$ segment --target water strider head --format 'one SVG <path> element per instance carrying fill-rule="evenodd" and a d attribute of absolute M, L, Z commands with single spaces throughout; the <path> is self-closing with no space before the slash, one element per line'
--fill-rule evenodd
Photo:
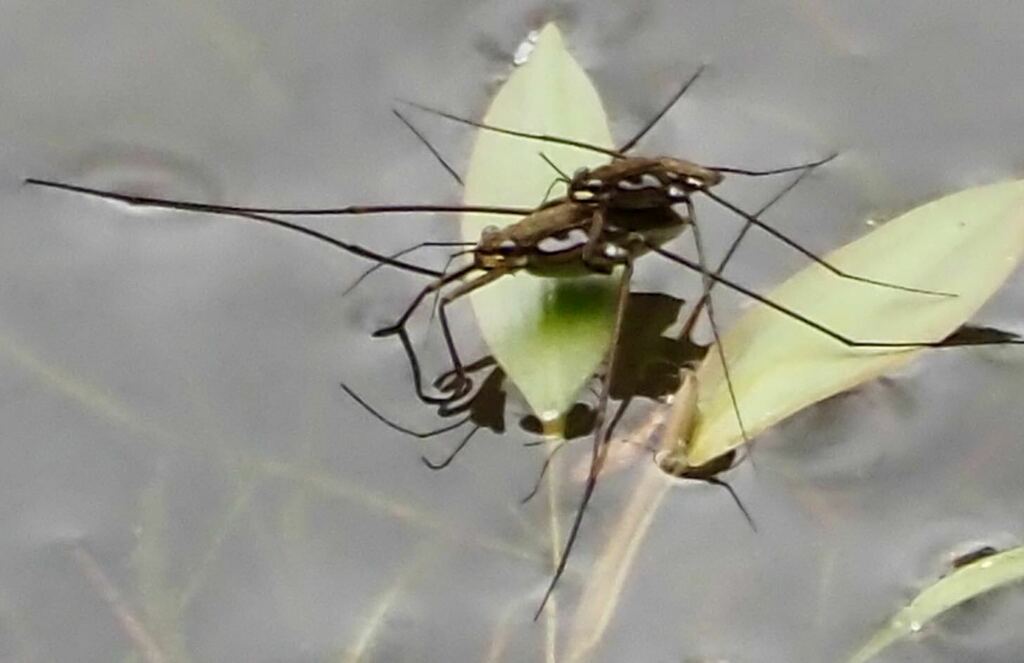
<path fill-rule="evenodd" d="M 585 228 L 594 215 L 592 209 L 563 200 L 542 206 L 514 223 L 504 226 L 489 226 L 484 229 L 474 250 L 474 262 L 479 269 L 486 270 L 498 269 L 513 270 L 529 267 L 548 253 L 557 252 L 553 250 L 545 251 L 545 246 L 553 241 L 566 245 L 559 250 L 571 247 L 572 242 L 579 230 Z"/>
<path fill-rule="evenodd" d="M 668 157 L 629 157 L 615 160 L 595 168 L 580 168 L 575 172 L 568 185 L 568 198 L 576 203 L 605 206 L 610 209 L 637 210 L 668 206 L 688 201 L 692 194 L 712 188 L 723 180 L 722 173 L 689 161 Z"/>

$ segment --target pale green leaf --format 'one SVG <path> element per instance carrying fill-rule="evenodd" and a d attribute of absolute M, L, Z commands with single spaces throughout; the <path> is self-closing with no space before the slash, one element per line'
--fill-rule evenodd
<path fill-rule="evenodd" d="M 945 611 L 989 591 L 1024 579 L 1024 547 L 1018 547 L 982 559 L 957 569 L 921 592 L 910 604 L 893 616 L 887 625 L 875 635 L 850 659 L 850 663 L 867 663 L 884 649 L 899 639 L 919 632 L 926 624 Z"/>
<path fill-rule="evenodd" d="M 827 256 L 827 260 L 850 273 L 918 288 L 957 293 L 957 297 L 945 298 L 909 293 L 841 279 L 816 264 L 806 268 L 766 296 L 848 337 L 859 340 L 911 342 L 941 340 L 969 319 L 1016 269 L 1024 252 L 1024 182 L 1014 181 L 965 190 L 918 207 Z M 726 333 L 723 343 L 745 430 L 752 436 L 807 406 L 895 368 L 918 354 L 914 351 L 871 348 L 851 348 L 766 306 L 757 305 Z M 743 443 L 716 352 L 710 352 L 698 372 L 700 417 L 690 447 L 690 464 L 700 465 Z"/>
<path fill-rule="evenodd" d="M 547 421 L 565 413 L 602 359 L 609 343 L 614 315 L 614 277 L 591 276 L 567 279 L 541 278 L 523 273 L 506 277 L 471 294 L 472 303 L 483 336 L 494 356 L 537 414 Z M 597 92 L 577 62 L 566 51 L 560 31 L 550 23 L 541 32 L 528 62 L 515 70 L 494 99 L 482 121 L 497 126 L 566 137 L 610 148 L 612 140 Z M 564 171 L 570 173 L 580 166 L 602 164 L 608 157 L 578 149 L 478 131 L 466 179 L 465 203 L 535 207 L 541 204 L 545 193 L 557 175 L 538 155 L 542 151 Z M 462 223 L 463 236 L 475 242 L 485 226 L 510 224 L 510 217 L 464 216 Z M 562 194 L 561 186 L 552 195 Z"/>

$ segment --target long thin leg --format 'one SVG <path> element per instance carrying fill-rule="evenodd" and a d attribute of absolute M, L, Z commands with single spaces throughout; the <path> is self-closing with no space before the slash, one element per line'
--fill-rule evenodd
<path fill-rule="evenodd" d="M 635 135 L 618 148 L 619 153 L 626 153 L 636 145 L 665 115 L 680 99 L 705 70 L 706 66 L 702 64 L 696 71 L 681 87 L 646 125 Z"/>
<path fill-rule="evenodd" d="M 436 463 L 431 461 L 425 456 L 421 456 L 422 462 L 430 469 L 435 471 L 444 469 L 450 465 L 461 451 L 467 446 L 470 441 L 481 428 L 481 425 L 474 425 L 472 429 L 459 443 L 456 447 L 446 458 L 441 461 Z"/>
<path fill-rule="evenodd" d="M 718 477 L 718 475 L 732 468 L 736 457 L 736 451 L 732 450 L 726 454 L 718 457 L 703 466 L 695 467 L 687 467 L 683 472 L 672 472 L 659 462 L 659 469 L 678 478 L 699 481 L 723 488 L 727 491 L 753 531 L 757 531 L 756 525 L 751 515 L 731 485 Z"/>
<path fill-rule="evenodd" d="M 402 122 L 429 151 L 432 155 L 439 163 L 450 175 L 460 187 L 465 184 L 457 172 L 446 160 L 426 137 L 406 118 L 396 109 L 392 109 L 392 113 Z"/>
<path fill-rule="evenodd" d="M 388 265 L 402 270 L 429 276 L 437 277 L 441 276 L 442 272 L 399 260 L 370 250 L 360 246 L 339 240 L 323 233 L 288 221 L 257 213 L 242 211 L 220 211 L 219 214 L 233 217 L 282 228 L 306 236 L 353 255 Z M 26 180 L 27 183 L 74 191 L 80 188 L 37 180 Z M 89 190 L 85 193 L 107 197 L 107 192 L 100 192 L 96 190 Z M 187 208 L 182 208 L 188 211 L 203 211 Z M 119 199 L 120 194 L 114 194 L 115 198 Z"/>
<path fill-rule="evenodd" d="M 388 255 L 389 258 L 396 259 L 424 248 L 437 247 L 473 247 L 476 243 L 466 242 L 425 241 Z M 341 294 L 345 296 L 355 289 L 358 285 L 376 271 L 387 263 L 380 262 L 364 270 Z M 444 274 L 447 270 L 443 270 L 440 274 Z M 461 251 L 458 255 L 462 255 Z"/>
<path fill-rule="evenodd" d="M 445 396 L 432 396 L 425 393 L 423 389 L 422 372 L 418 358 L 406 331 L 402 329 L 398 334 L 402 346 L 410 366 L 415 391 L 418 399 L 426 405 L 438 407 L 437 415 L 444 418 L 460 414 L 472 408 L 474 400 L 479 393 L 451 394 L 452 388 L 445 384 L 434 384 Z M 464 367 L 466 372 L 473 373 L 488 367 L 485 363 L 486 358 Z M 455 375 L 454 371 L 448 371 L 444 376 Z"/>
<path fill-rule="evenodd" d="M 604 231 L 605 221 L 604 210 L 600 207 L 596 207 L 593 213 L 587 235 L 587 239 L 582 251 L 582 259 L 585 265 L 590 266 L 594 265 Z"/>
<path fill-rule="evenodd" d="M 805 178 L 812 172 L 815 166 L 810 166 L 805 169 L 785 187 L 776 194 L 752 215 L 755 217 L 759 217 L 766 212 L 783 197 L 791 191 Z M 753 225 L 749 222 L 745 221 L 743 226 L 728 248 L 725 255 L 719 263 L 714 273 L 718 275 L 722 274 L 748 232 Z M 702 294 L 692 309 L 678 336 L 680 340 L 688 338 L 699 315 L 704 307 L 711 290 L 709 288 L 707 292 Z M 716 284 L 712 280 L 711 289 Z"/>
<path fill-rule="evenodd" d="M 276 214 L 288 216 L 321 216 L 435 212 L 440 213 L 473 213 L 518 216 L 527 216 L 535 210 L 525 208 L 496 206 L 479 206 L 399 204 L 395 205 L 356 205 L 332 208 L 283 208 L 225 205 L 133 195 L 38 178 L 27 178 L 23 184 L 53 188 L 106 199 L 114 200 L 134 206 L 152 207 L 235 216 L 239 213 L 256 214 Z"/>
<path fill-rule="evenodd" d="M 611 149 L 588 143 L 549 134 L 520 131 L 495 126 L 469 119 L 419 103 L 408 101 L 403 102 L 417 109 L 466 125 L 512 136 L 574 147 L 607 155 L 616 158 L 624 158 L 627 152 L 654 127 L 697 79 L 706 68 L 703 64 L 683 85 L 645 126 L 619 149 Z"/>
<path fill-rule="evenodd" d="M 708 271 L 702 237 L 693 207 L 692 201 L 687 200 L 687 207 L 698 257 L 698 262 L 702 271 L 703 292 L 701 299 L 706 302 L 708 316 L 714 340 L 714 344 L 721 365 L 741 436 L 745 443 L 749 443 L 749 438 L 746 432 L 727 361 L 724 348 L 721 341 L 721 336 L 714 313 L 713 302 L 710 291 L 714 282 L 711 277 L 711 272 Z"/>
<path fill-rule="evenodd" d="M 634 395 L 628 395 L 621 401 L 609 423 L 607 436 L 613 439 L 614 432 L 634 398 Z"/>
<path fill-rule="evenodd" d="M 450 274 L 445 275 L 423 288 L 416 296 L 398 320 L 391 325 L 377 330 L 372 334 L 375 338 L 397 334 L 404 326 L 427 295 L 439 289 L 468 275 L 478 268 L 474 265 L 469 265 Z"/>
<path fill-rule="evenodd" d="M 417 357 L 405 328 L 406 323 L 428 294 L 439 289 L 468 275 L 476 269 L 475 265 L 471 265 L 439 278 L 419 291 L 397 322 L 387 327 L 376 330 L 373 334 L 374 338 L 394 335 L 398 335 L 408 358 L 413 376 L 414 387 L 418 398 L 423 402 L 433 405 L 449 403 L 466 395 L 471 387 L 471 383 L 467 386 L 465 374 L 460 372 L 462 380 L 453 385 L 455 391 L 443 397 L 429 396 L 423 389 L 422 375 Z M 453 361 L 458 362 L 457 354 L 453 354 Z M 450 334 L 446 334 L 446 340 L 450 338 Z M 455 346 L 449 345 L 450 350 Z"/>
<path fill-rule="evenodd" d="M 797 165 L 764 170 L 756 170 L 722 166 L 705 166 L 709 169 L 722 173 L 753 177 L 770 176 L 814 168 L 825 164 L 835 159 L 839 153 L 833 153 L 830 155 L 818 160 Z"/>
<path fill-rule="evenodd" d="M 453 302 L 499 279 L 508 273 L 506 269 L 497 268 L 486 272 L 481 276 L 471 281 L 462 284 L 449 293 L 442 296 L 438 309 L 442 332 L 456 376 L 452 381 L 452 393 L 463 395 L 469 392 L 472 387 L 472 382 L 463 367 L 450 327 L 446 311 L 446 307 Z"/>
<path fill-rule="evenodd" d="M 506 135 L 555 144 L 563 145 L 603 154 L 616 158 L 625 158 L 624 154 L 617 150 L 603 147 L 585 142 L 543 133 L 537 133 L 515 130 L 491 125 L 466 118 L 419 103 L 404 100 L 401 102 L 410 106 L 461 124 Z"/>
<path fill-rule="evenodd" d="M 558 176 L 549 188 L 543 200 L 546 201 L 549 194 L 554 185 L 560 182 L 567 184 L 569 184 L 571 179 L 568 174 L 563 171 L 542 151 L 538 153 L 540 157 Z"/>
<path fill-rule="evenodd" d="M 453 263 L 456 259 L 465 255 L 470 255 L 474 253 L 473 249 L 451 253 L 448 257 L 442 270 L 442 273 L 447 274 Z M 433 300 L 431 304 L 430 315 L 430 321 L 433 322 L 434 316 L 437 310 L 441 294 L 441 290 L 437 290 L 434 294 Z"/>
<path fill-rule="evenodd" d="M 414 389 L 418 399 L 425 404 L 432 406 L 436 405 L 443 409 L 442 416 L 451 411 L 446 409 L 448 405 L 462 398 L 466 394 L 447 394 L 443 396 L 433 396 L 426 393 L 423 388 L 422 371 L 418 359 L 407 332 L 403 327 L 396 332 L 398 336 L 409 363 L 413 381 Z"/>
<path fill-rule="evenodd" d="M 525 504 L 535 497 L 539 491 L 544 477 L 556 453 L 567 446 L 568 440 L 562 440 L 547 456 L 533 487 L 520 503 Z M 615 414 L 612 418 L 607 430 L 608 437 L 612 439 L 614 431 L 632 400 L 632 396 L 629 396 L 620 403 Z"/>
<path fill-rule="evenodd" d="M 590 468 L 581 500 L 553 576 L 533 619 L 538 619 L 566 567 L 569 555 L 578 536 L 584 513 L 596 487 L 598 477 L 607 455 L 609 438 L 606 432 L 604 419 L 611 383 L 615 369 L 616 350 L 621 334 L 633 268 L 632 260 L 627 260 L 624 265 L 624 271 L 619 286 L 619 293 L 614 327 L 606 360 L 605 373 L 601 382 L 601 392 L 595 410 L 595 427 Z"/>
<path fill-rule="evenodd" d="M 723 276 L 711 273 L 697 264 L 679 255 L 670 252 L 651 242 L 644 242 L 650 250 L 670 260 L 701 274 L 707 274 L 714 280 L 729 288 L 741 293 L 799 322 L 820 332 L 849 347 L 868 347 L 909 349 L 931 347 L 945 347 L 944 340 L 932 341 L 869 341 L 853 339 L 831 329 L 821 323 L 817 322 L 794 310 L 773 301 Z M 994 343 L 985 339 L 966 339 L 965 345 L 989 345 Z"/>
<path fill-rule="evenodd" d="M 953 293 L 914 288 L 883 281 L 857 276 L 844 271 L 836 267 L 786 235 L 768 225 L 756 217 L 718 196 L 707 189 L 702 189 L 701 193 L 720 205 L 736 214 L 750 223 L 760 228 L 804 255 L 839 277 L 846 279 L 891 289 L 920 294 L 947 297 L 956 297 Z"/>

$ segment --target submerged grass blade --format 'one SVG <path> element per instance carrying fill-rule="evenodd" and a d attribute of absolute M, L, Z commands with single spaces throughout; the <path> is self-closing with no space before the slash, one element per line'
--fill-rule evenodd
<path fill-rule="evenodd" d="M 940 341 L 969 319 L 1015 270 L 1024 254 L 1024 181 L 1015 181 L 964 190 L 918 207 L 827 256 L 828 261 L 851 273 L 910 286 L 957 293 L 958 297 L 942 298 L 913 294 L 840 279 L 815 264 L 798 273 L 766 296 L 848 337 L 874 341 Z M 913 358 L 915 351 L 872 348 L 851 348 L 761 304 L 747 313 L 725 336 L 723 344 L 746 431 L 752 436 L 807 406 L 873 378 Z M 700 417 L 691 443 L 690 464 L 701 465 L 743 443 L 716 353 L 711 352 L 698 371 Z"/>
<path fill-rule="evenodd" d="M 562 415 L 573 403 L 581 386 L 587 381 L 602 358 L 609 343 L 614 312 L 615 277 L 588 276 L 567 279 L 539 278 L 524 273 L 504 278 L 470 295 L 482 334 L 494 356 L 538 416 L 547 421 Z M 613 140 L 597 92 L 577 62 L 567 53 L 560 31 L 550 23 L 540 32 L 529 60 L 512 74 L 494 99 L 482 121 L 492 125 L 571 138 L 610 148 Z M 580 166 L 601 164 L 607 157 L 570 147 L 541 143 L 479 130 L 476 138 L 465 185 L 465 203 L 538 207 L 557 173 L 540 158 L 542 152 L 568 174 Z M 468 241 L 477 241 L 484 226 L 509 224 L 509 217 L 467 216 L 462 220 L 462 232 Z M 552 194 L 561 195 L 561 185 Z"/>
<path fill-rule="evenodd" d="M 900 639 L 918 632 L 929 622 L 944 612 L 984 593 L 1024 579 L 1024 547 L 1019 547 L 989 556 L 957 569 L 920 593 L 910 604 L 893 616 L 887 625 L 875 635 L 850 659 L 849 663 L 866 663 L 878 655 L 881 651 Z"/>

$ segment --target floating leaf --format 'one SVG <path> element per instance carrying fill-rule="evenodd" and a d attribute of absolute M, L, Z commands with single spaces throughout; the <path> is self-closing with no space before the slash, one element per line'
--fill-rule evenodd
<path fill-rule="evenodd" d="M 989 591 L 1024 579 L 1024 547 L 1019 547 L 979 559 L 957 569 L 920 593 L 909 605 L 892 617 L 887 626 L 877 633 L 850 659 L 850 663 L 867 663 L 884 649 L 899 639 L 918 632 L 930 621 L 947 610 Z"/>
<path fill-rule="evenodd" d="M 853 339 L 875 341 L 939 341 L 969 319 L 1016 269 L 1024 253 L 1024 182 L 1014 181 L 965 190 L 918 207 L 827 256 L 828 261 L 850 273 L 913 287 L 955 293 L 959 296 L 943 298 L 893 290 L 839 278 L 817 265 L 808 266 L 766 297 Z M 910 360 L 917 351 L 882 348 L 852 348 L 766 306 L 760 304 L 744 315 L 722 340 L 745 429 L 752 436 L 809 405 L 871 379 Z M 691 445 L 691 464 L 700 465 L 743 443 L 716 352 L 710 352 L 698 372 L 700 417 Z"/>
<path fill-rule="evenodd" d="M 565 279 L 541 278 L 523 273 L 504 277 L 470 295 L 482 334 L 494 356 L 542 420 L 556 419 L 572 405 L 582 385 L 589 379 L 608 348 L 614 316 L 616 278 L 596 275 Z M 511 75 L 494 99 L 482 122 L 509 128 L 566 137 L 606 147 L 613 143 L 597 92 L 576 61 L 566 51 L 560 31 L 550 23 L 540 33 L 528 61 Z M 479 130 L 476 137 L 465 186 L 465 203 L 535 207 L 541 204 L 557 173 L 539 157 L 540 151 L 569 174 L 580 166 L 593 166 L 608 160 L 604 156 L 574 148 L 537 142 Z M 462 220 L 463 236 L 475 242 L 486 225 L 507 225 L 511 218 L 467 215 Z"/>

